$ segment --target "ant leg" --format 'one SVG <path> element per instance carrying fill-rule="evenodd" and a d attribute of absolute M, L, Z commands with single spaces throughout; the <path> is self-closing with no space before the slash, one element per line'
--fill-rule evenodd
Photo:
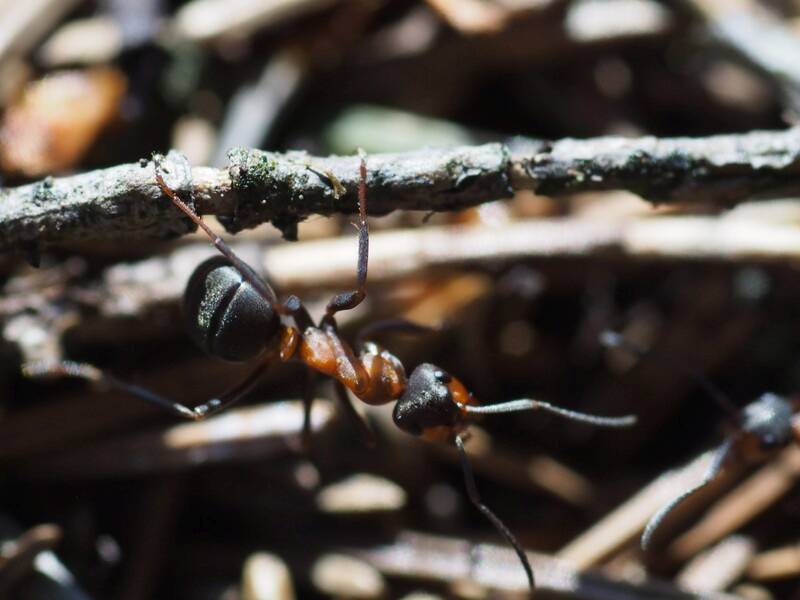
<path fill-rule="evenodd" d="M 161 172 L 161 161 L 163 157 L 159 155 L 153 155 L 155 170 L 155 180 L 162 191 L 173 203 L 179 209 L 200 228 L 204 231 L 218 251 L 226 257 L 231 263 L 264 299 L 266 299 L 279 313 L 282 308 L 273 289 L 242 259 L 238 256 L 222 238 L 218 235 L 179 197 L 175 191 L 166 184 Z"/>
<path fill-rule="evenodd" d="M 357 284 L 357 290 L 338 294 L 331 299 L 326 308 L 325 320 L 331 320 L 338 311 L 353 309 L 361 303 L 366 296 L 366 284 L 368 264 L 369 242 L 369 236 L 366 212 L 366 181 L 367 177 L 366 162 L 366 157 L 363 151 L 359 151 L 360 163 L 360 179 L 358 191 L 359 216 L 358 239 Z"/>
<path fill-rule="evenodd" d="M 193 408 L 167 399 L 143 387 L 123 381 L 87 363 L 64 361 L 56 363 L 38 362 L 23 365 L 22 370 L 25 377 L 36 378 L 54 376 L 61 376 L 79 378 L 95 383 L 100 383 L 132 395 L 181 417 L 197 420 L 201 420 L 229 407 L 241 399 L 254 385 L 270 365 L 271 357 L 262 362 L 246 379 L 221 395 Z"/>
<path fill-rule="evenodd" d="M 377 445 L 374 433 L 362 416 L 357 412 L 351 402 L 344 385 L 340 382 L 335 380 L 334 385 L 335 391 L 340 404 L 349 420 L 354 423 L 358 430 L 359 438 L 362 443 L 369 448 L 373 448 Z"/>
<path fill-rule="evenodd" d="M 653 539 L 658 528 L 667 516 L 671 512 L 685 500 L 714 481 L 724 468 L 728 460 L 732 458 L 732 452 L 736 439 L 732 437 L 725 440 L 721 446 L 717 449 L 710 465 L 701 482 L 678 496 L 658 510 L 647 523 L 641 538 L 641 549 L 646 552 L 651 548 Z"/>
<path fill-rule="evenodd" d="M 486 414 L 516 412 L 530 410 L 541 410 L 573 420 L 587 423 L 592 425 L 606 427 L 626 427 L 634 425 L 637 420 L 636 415 L 627 415 L 619 417 L 606 417 L 593 415 L 570 410 L 558 407 L 546 402 L 529 399 L 521 399 L 501 403 L 479 406 L 463 404 L 459 403 L 459 407 L 469 413 Z"/>
<path fill-rule="evenodd" d="M 295 295 L 290 295 L 284 302 L 283 306 L 287 314 L 293 318 L 300 331 L 305 331 L 308 327 L 313 326 L 313 322 L 308 311 L 299 298 Z"/>
<path fill-rule="evenodd" d="M 459 451 L 466 489 L 469 498 L 473 505 L 486 517 L 513 548 L 523 567 L 527 577 L 531 595 L 533 595 L 535 588 L 535 582 L 532 568 L 523 549 L 515 537 L 507 527 L 482 501 L 478 492 L 474 477 L 468 458 L 463 439 L 457 435 L 454 440 Z"/>

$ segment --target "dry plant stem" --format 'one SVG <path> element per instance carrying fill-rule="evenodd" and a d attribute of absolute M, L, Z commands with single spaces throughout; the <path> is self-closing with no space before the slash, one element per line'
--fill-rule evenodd
<path fill-rule="evenodd" d="M 769 550 L 754 556 L 747 569 L 747 576 L 751 579 L 762 581 L 797 577 L 800 573 L 800 544 L 794 544 Z"/>
<path fill-rule="evenodd" d="M 731 2 L 722 2 L 715 0 L 682 0 L 686 5 L 705 19 L 707 31 L 712 38 L 731 49 L 744 61 L 770 79 L 782 93 L 786 106 L 793 110 L 796 116 L 800 115 L 800 63 L 795 59 L 800 53 L 800 37 L 790 28 L 761 4 L 750 0 Z"/>
<path fill-rule="evenodd" d="M 235 145 L 250 145 L 257 146 L 267 139 L 277 123 L 280 115 L 297 93 L 306 77 L 308 70 L 308 60 L 297 50 L 285 48 L 275 54 L 266 64 L 257 81 L 241 87 L 232 97 L 227 106 L 225 118 L 221 126 L 215 149 L 210 161 L 212 166 L 223 166 L 227 164 L 227 153 L 229 148 Z"/>
<path fill-rule="evenodd" d="M 753 539 L 738 534 L 724 539 L 719 544 L 700 554 L 687 564 L 677 576 L 676 581 L 682 588 L 708 593 L 725 590 L 741 578 L 756 550 L 756 545 Z"/>
<path fill-rule="evenodd" d="M 800 128 L 777 132 L 758 132 L 702 138 L 604 138 L 554 141 L 517 140 L 511 144 L 492 144 L 369 156 L 370 215 L 382 215 L 397 209 L 435 211 L 455 210 L 510 196 L 517 190 L 532 190 L 539 194 L 555 195 L 588 190 L 626 189 L 654 202 L 700 202 L 728 206 L 756 195 L 772 197 L 800 190 Z M 297 222 L 313 214 L 355 213 L 359 163 L 356 156 L 320 158 L 297 152 L 281 154 L 245 149 L 231 150 L 228 170 L 198 167 L 190 170 L 183 156 L 172 152 L 163 165 L 172 174 L 170 185 L 188 199 L 190 191 L 198 213 L 219 215 L 231 233 L 268 221 L 291 237 L 295 234 Z M 115 237 L 164 237 L 189 230 L 183 218 L 160 193 L 154 180 L 152 163 L 141 162 L 64 178 L 50 179 L 0 192 L 0 248 L 29 247 L 36 244 Z"/>
<path fill-rule="evenodd" d="M 30 474 L 53 479 L 89 479 L 184 471 L 220 463 L 262 460 L 287 452 L 292 438 L 300 435 L 303 421 L 302 403 L 298 402 L 278 402 L 232 409 L 204 421 L 183 423 L 147 433 L 135 433 L 83 446 L 28 462 L 25 469 Z M 313 405 L 311 424 L 313 434 L 322 431 L 333 419 L 333 411 L 329 402 L 318 398 Z"/>
<path fill-rule="evenodd" d="M 507 485 L 513 485 L 537 491 L 543 490 L 564 501 L 578 507 L 584 507 L 590 504 L 594 491 L 592 483 L 578 473 L 550 456 L 540 455 L 521 460 L 516 455 L 496 450 L 473 458 L 473 466 L 482 477 L 502 482 Z"/>
<path fill-rule="evenodd" d="M 800 475 L 800 448 L 794 445 L 784 450 L 780 455 L 726 495 L 693 527 L 674 541 L 668 549 L 669 556 L 674 560 L 683 561 L 746 524 L 751 520 L 761 514 L 792 489 Z"/>
<path fill-rule="evenodd" d="M 51 452 L 67 447 L 73 442 L 103 435 L 110 435 L 130 427 L 133 423 L 164 416 L 163 412 L 121 391 L 87 387 L 68 393 L 59 393 L 56 397 L 24 410 L 16 411 L 0 421 L 0 462 Z M 184 398 L 189 385 L 205 386 L 205 389 L 223 389 L 239 382 L 246 376 L 249 365 L 232 364 L 209 358 L 201 358 L 169 364 L 163 369 L 150 369 L 146 375 L 135 377 L 137 383 L 171 398 Z M 42 423 L 54 423 L 58 426 L 47 427 L 47 435 L 42 435 Z M 83 418 L 75 419 L 74 414 L 80 414 Z"/>
<path fill-rule="evenodd" d="M 48 31 L 64 18 L 63 17 L 80 4 L 79 0 L 30 0 L 23 2 L 16 0 L 0 0 L 0 62 L 12 55 L 21 56 L 30 52 Z"/>
<path fill-rule="evenodd" d="M 503 9 L 503 7 L 493 2 L 484 2 L 480 0 L 426 0 L 428 5 L 445 19 L 451 27 L 466 35 L 497 32 L 502 29 L 508 16 L 509 11 Z"/>
<path fill-rule="evenodd" d="M 275 0 L 268 2 L 255 0 L 191 0 L 177 10 L 171 24 L 173 32 L 180 38 L 195 42 L 206 42 L 218 40 L 227 36 L 242 37 L 250 36 L 261 30 L 269 29 L 306 14 L 320 11 L 335 4 L 337 0 Z"/>
<path fill-rule="evenodd" d="M 673 499 L 677 490 L 687 489 L 701 480 L 713 457 L 715 449 L 701 455 L 682 468 L 666 473 L 641 489 L 638 493 L 603 518 L 559 551 L 556 556 L 572 564 L 577 568 L 585 568 L 595 565 L 614 552 L 638 538 L 650 518 L 666 503 Z M 664 528 L 668 527 L 673 517 L 679 515 L 671 515 L 669 521 L 664 523 Z M 722 477 L 728 476 L 727 471 Z"/>
<path fill-rule="evenodd" d="M 41 552 L 54 549 L 61 539 L 62 533 L 59 527 L 55 525 L 46 524 L 34 527 L 19 536 L 14 541 L 4 540 L 0 552 L 0 596 L 4 597 L 11 592 L 16 583 L 30 574 L 33 569 L 33 562 Z"/>
<path fill-rule="evenodd" d="M 600 255 L 618 255 L 634 258 L 678 258 L 686 260 L 754 260 L 800 258 L 800 227 L 787 223 L 740 218 L 683 216 L 634 219 L 616 222 L 569 218 L 540 219 L 517 222 L 498 228 L 484 225 L 431 227 L 375 233 L 370 238 L 370 281 L 385 281 L 415 273 L 426 268 L 448 266 L 491 260 L 495 261 L 530 258 L 594 257 Z M 351 239 L 329 239 L 272 247 L 263 255 L 262 266 L 280 287 L 288 288 L 337 285 L 354 280 L 352 265 L 355 249 Z"/>
<path fill-rule="evenodd" d="M 676 258 L 684 260 L 781 260 L 800 257 L 800 226 L 782 222 L 796 218 L 796 212 L 786 212 L 779 221 L 739 217 L 734 213 L 721 217 L 700 217 L 692 216 L 633 219 L 618 223 L 574 218 L 538 219 L 504 225 L 502 229 L 484 225 L 430 227 L 374 233 L 370 236 L 370 283 L 386 282 L 436 267 L 454 267 L 471 263 L 532 258 L 596 257 L 603 255 L 645 259 Z M 99 308 L 104 315 L 139 314 L 156 305 L 179 300 L 194 268 L 215 251 L 204 241 L 178 248 L 168 255 L 155 257 L 136 263 L 111 267 L 105 273 L 103 287 L 106 293 Z M 261 254 L 253 244 L 235 244 L 233 248 L 258 269 L 268 274 L 271 282 L 288 293 L 306 289 L 336 288 L 354 284 L 355 241 L 347 237 L 273 246 Z M 28 310 L 27 305 L 9 301 L 0 303 L 0 314 L 8 316 Z"/>
<path fill-rule="evenodd" d="M 30 566 L 16 584 L 12 578 L 6 582 L 12 587 L 12 594 L 7 594 L 5 588 L 0 587 L 0 598 L 46 598 L 54 600 L 89 600 L 90 598 L 77 584 L 72 574 L 67 568 L 48 547 L 56 543 L 61 534 L 53 525 L 42 525 L 23 533 L 15 522 L 8 515 L 0 514 L 0 542 L 4 545 L 10 541 L 17 544 L 15 551 L 23 550 L 23 555 L 18 557 L 25 560 L 20 566 Z"/>
<path fill-rule="evenodd" d="M 468 540 L 438 537 L 409 532 L 398 535 L 397 541 L 387 545 L 351 551 L 372 564 L 387 575 L 408 578 L 452 583 L 461 580 L 471 579 L 486 588 L 526 592 L 526 581 L 519 571 L 519 565 L 512 551 L 505 547 L 483 544 L 475 546 Z M 648 582 L 640 585 L 614 580 L 600 574 L 579 572 L 566 562 L 541 554 L 528 553 L 537 581 L 536 598 L 555 598 L 578 600 L 627 600 L 642 599 L 655 600 L 704 598 L 668 585 Z M 714 596 L 720 599 L 728 596 Z"/>
<path fill-rule="evenodd" d="M 290 569 L 280 556 L 270 553 L 258 552 L 249 556 L 243 565 L 240 588 L 240 600 L 262 600 L 266 599 L 283 600 L 295 600 L 296 595 Z"/>

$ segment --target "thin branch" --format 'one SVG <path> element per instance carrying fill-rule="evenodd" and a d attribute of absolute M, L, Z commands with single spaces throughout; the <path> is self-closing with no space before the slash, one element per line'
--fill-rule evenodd
<path fill-rule="evenodd" d="M 395 154 L 376 154 L 368 157 L 369 214 L 380 215 L 396 210 L 449 211 L 511 196 L 517 190 L 531 190 L 539 194 L 556 195 L 589 190 L 627 189 L 653 202 L 700 202 L 728 206 L 753 196 L 771 197 L 800 191 L 800 128 L 779 132 L 757 132 L 701 138 L 602 138 L 558 141 L 516 140 L 510 143 L 431 149 Z M 231 150 L 228 170 L 189 166 L 184 157 L 174 151 L 163 164 L 175 188 L 188 199 L 190 192 L 199 213 L 217 215 L 231 233 L 269 221 L 290 238 L 295 236 L 297 222 L 313 214 L 355 213 L 359 163 L 356 156 L 313 157 L 297 151 L 283 154 L 244 149 Z M 93 238 L 162 237 L 188 231 L 190 227 L 157 189 L 151 164 L 144 161 L 69 177 L 46 180 L 0 192 L 0 248 L 36 249 L 40 244 Z"/>
<path fill-rule="evenodd" d="M 431 536 L 407 531 L 400 534 L 394 543 L 350 551 L 369 562 L 386 575 L 451 583 L 461 580 L 471 579 L 488 588 L 511 591 L 524 591 L 526 584 L 523 576 L 513 569 L 518 567 L 511 549 L 487 544 L 472 546 L 467 540 Z M 572 600 L 671 599 L 686 599 L 707 597 L 678 589 L 668 584 L 653 581 L 637 584 L 621 581 L 595 572 L 580 572 L 567 562 L 542 554 L 528 552 L 529 557 L 537 576 L 537 592 L 547 597 L 555 596 Z M 731 598 L 721 593 L 717 598 Z"/>
<path fill-rule="evenodd" d="M 716 0 L 682 0 L 682 4 L 699 15 L 705 21 L 707 33 L 712 39 L 733 51 L 741 60 L 755 69 L 771 81 L 780 92 L 786 105 L 797 115 L 800 111 L 800 64 L 794 59 L 800 52 L 800 40 L 795 31 L 760 3 L 748 0 L 736 2 L 720 2 Z"/>
<path fill-rule="evenodd" d="M 59 22 L 80 3 L 79 0 L 34 0 L 26 2 L 3 2 L 0 8 L 0 20 L 3 26 L 0 30 L 0 63 L 12 55 L 25 55 L 33 49 L 55 24 Z"/>
<path fill-rule="evenodd" d="M 45 479 L 96 479 L 184 471 L 214 464 L 263 460 L 290 451 L 292 439 L 298 439 L 303 425 L 303 409 L 299 401 L 283 401 L 231 409 L 206 421 L 181 423 L 146 432 L 139 432 L 96 442 L 29 461 L 25 467 L 26 473 Z M 330 402 L 317 398 L 312 413 L 312 430 L 315 434 L 328 426 L 334 415 Z"/>
<path fill-rule="evenodd" d="M 3 540 L 0 551 L 0 594 L 4 597 L 11 592 L 18 582 L 29 576 L 33 570 L 36 558 L 43 552 L 54 549 L 62 539 L 62 531 L 58 526 L 50 524 L 41 524 L 21 534 L 13 540 Z"/>
<path fill-rule="evenodd" d="M 700 455 L 683 467 L 666 473 L 645 486 L 641 490 L 572 541 L 555 555 L 578 568 L 586 568 L 592 566 L 627 544 L 639 535 L 652 515 L 662 506 L 673 498 L 677 490 L 683 490 L 699 481 L 713 459 L 714 451 L 709 451 Z"/>
<path fill-rule="evenodd" d="M 781 452 L 779 456 L 761 468 L 742 483 L 729 492 L 710 509 L 700 521 L 674 541 L 666 552 L 674 560 L 683 561 L 730 534 L 768 510 L 795 486 L 800 475 L 800 448 L 793 445 Z"/>
<path fill-rule="evenodd" d="M 176 35 L 181 39 L 193 42 L 206 42 L 215 41 L 228 36 L 249 37 L 260 31 L 274 27 L 296 18 L 323 10 L 337 3 L 332 0 L 284 0 L 269 2 L 251 1 L 238 1 L 234 9 L 226 0 L 193 0 L 184 4 L 175 12 L 171 24 Z"/>
<path fill-rule="evenodd" d="M 754 556 L 757 548 L 756 542 L 752 538 L 742 535 L 731 535 L 706 551 L 698 555 L 685 566 L 676 577 L 676 581 L 681 588 L 710 594 L 727 589 L 740 579 Z"/>
<path fill-rule="evenodd" d="M 787 545 L 765 551 L 753 557 L 747 569 L 747 577 L 758 581 L 767 581 L 780 579 L 795 578 L 800 574 L 800 546 L 796 542 Z"/>
<path fill-rule="evenodd" d="M 683 216 L 679 217 L 633 218 L 622 223 L 572 218 L 524 220 L 498 228 L 484 225 L 440 226 L 379 232 L 370 235 L 370 284 L 390 281 L 429 269 L 516 260 L 522 258 L 548 259 L 614 257 L 642 260 L 670 259 L 691 260 L 758 261 L 800 259 L 800 227 L 787 221 L 795 216 L 793 210 L 778 210 L 780 220 L 770 221 L 751 210 L 741 216 L 735 211 L 724 217 Z M 100 312 L 106 316 L 144 313 L 155 305 L 178 301 L 194 268 L 215 251 L 203 240 L 201 243 L 180 246 L 167 255 L 152 257 L 139 262 L 112 266 L 104 273 L 103 298 L 98 299 Z M 271 282 L 286 293 L 312 288 L 347 286 L 355 283 L 356 243 L 353 238 L 342 237 L 269 246 L 264 252 L 252 244 L 240 243 L 233 247 L 258 271 L 268 273 Z M 6 337 L 18 343 L 32 323 L 30 294 L 21 303 L 17 295 L 0 302 L 0 316 L 22 314 L 16 327 L 6 329 Z M 42 359 L 38 351 L 26 360 Z M 36 337 L 37 349 L 41 346 L 41 339 Z"/>

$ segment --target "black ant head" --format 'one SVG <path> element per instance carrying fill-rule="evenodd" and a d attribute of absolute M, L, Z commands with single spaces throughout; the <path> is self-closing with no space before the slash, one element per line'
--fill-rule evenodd
<path fill-rule="evenodd" d="M 462 415 L 451 388 L 458 383 L 450 374 L 435 365 L 423 363 L 412 372 L 405 391 L 395 405 L 393 413 L 394 422 L 401 429 L 414 435 L 422 435 L 434 428 L 453 428 L 459 424 Z"/>
<path fill-rule="evenodd" d="M 793 412 L 790 403 L 784 398 L 774 394 L 768 393 L 763 395 L 753 402 L 744 407 L 741 414 L 741 428 L 745 433 L 753 435 L 759 442 L 760 450 L 767 451 L 782 448 L 788 445 L 792 439 L 792 420 Z"/>
<path fill-rule="evenodd" d="M 228 361 L 241 362 L 254 358 L 262 353 L 279 330 L 280 319 L 269 302 L 263 298 L 230 262 L 221 255 L 202 262 L 195 270 L 187 285 L 184 297 L 184 310 L 190 337 L 206 352 Z"/>

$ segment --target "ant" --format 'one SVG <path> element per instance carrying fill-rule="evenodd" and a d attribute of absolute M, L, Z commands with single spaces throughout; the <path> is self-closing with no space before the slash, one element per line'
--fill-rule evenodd
<path fill-rule="evenodd" d="M 658 529 L 670 513 L 686 500 L 710 485 L 729 467 L 738 463 L 755 464 L 764 462 L 793 441 L 800 442 L 800 426 L 793 423 L 793 407 L 789 399 L 772 393 L 765 393 L 742 408 L 738 408 L 729 397 L 704 376 L 685 364 L 678 362 L 678 366 L 698 383 L 726 413 L 728 433 L 721 445 L 715 450 L 710 465 L 699 483 L 678 495 L 658 510 L 646 524 L 640 543 L 643 551 L 648 552 L 652 547 Z M 646 355 L 646 351 L 611 330 L 601 333 L 601 343 L 608 348 L 618 348 L 641 358 Z"/>
<path fill-rule="evenodd" d="M 540 410 L 595 426 L 624 427 L 635 424 L 635 416 L 601 417 L 568 410 L 528 398 L 483 407 L 459 380 L 437 366 L 426 363 L 418 365 L 408 378 L 399 359 L 373 342 L 363 341 L 366 329 L 357 337 L 355 349 L 338 334 L 336 313 L 356 308 L 366 297 L 369 238 L 366 210 L 367 170 L 365 153 L 359 152 L 357 288 L 334 296 L 328 303 L 320 321 L 316 325 L 298 297 L 291 295 L 281 303 L 272 287 L 248 265 L 193 211 L 163 179 L 162 157 L 154 154 L 155 180 L 162 192 L 209 237 L 221 254 L 200 264 L 191 276 L 184 295 L 184 309 L 191 338 L 207 353 L 235 363 L 258 358 L 258 366 L 244 381 L 220 396 L 193 408 L 164 398 L 146 389 L 120 380 L 88 364 L 71 362 L 26 364 L 23 371 L 29 376 L 56 375 L 77 377 L 113 386 L 184 418 L 199 420 L 223 410 L 240 399 L 275 360 L 297 360 L 309 367 L 309 373 L 326 375 L 334 380 L 337 396 L 348 414 L 365 426 L 350 403 L 346 389 L 366 404 L 379 405 L 395 401 L 393 421 L 402 430 L 430 441 L 453 443 L 458 449 L 468 498 L 514 549 L 524 569 L 531 592 L 535 589 L 533 570 L 519 542 L 502 521 L 481 501 L 464 444 L 467 426 L 480 415 L 532 410 Z M 367 327 L 368 332 L 391 329 L 420 333 L 428 328 L 400 319 L 375 323 Z M 311 385 L 305 386 L 303 438 L 306 443 L 310 432 Z"/>

